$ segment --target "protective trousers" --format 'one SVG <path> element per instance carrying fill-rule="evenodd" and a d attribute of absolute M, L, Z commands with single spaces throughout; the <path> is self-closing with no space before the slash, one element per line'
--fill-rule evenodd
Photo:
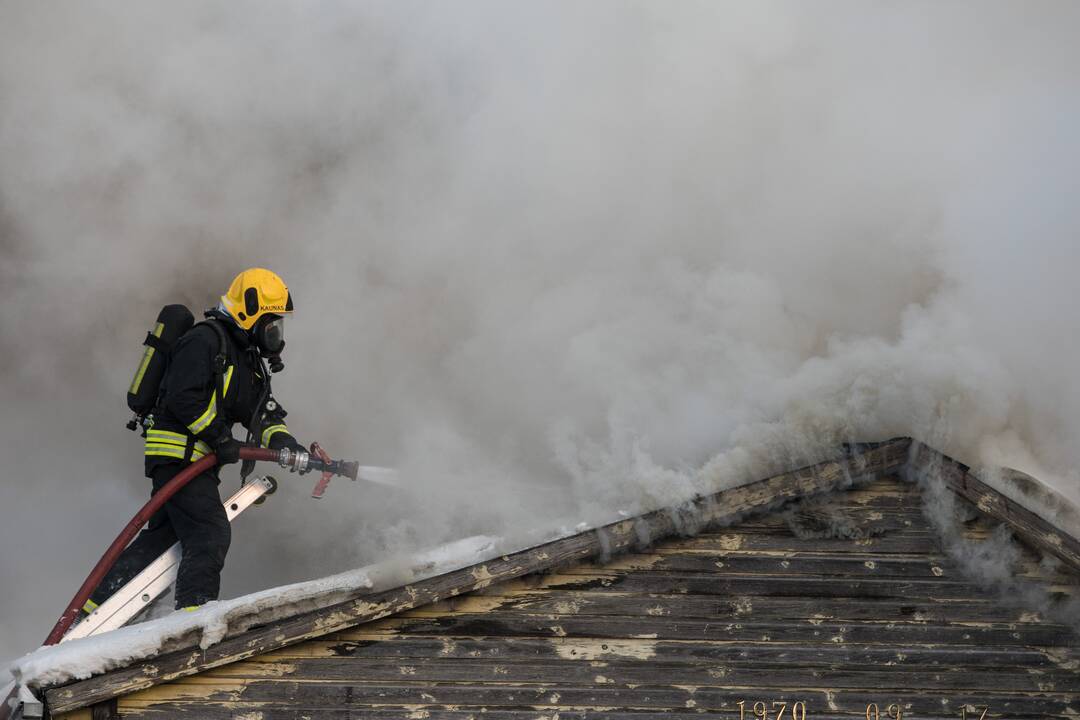
<path fill-rule="evenodd" d="M 181 543 L 182 554 L 175 590 L 175 605 L 176 609 L 205 603 L 218 598 L 221 572 L 231 539 L 231 529 L 218 490 L 218 479 L 213 473 L 202 473 L 194 478 L 170 499 L 151 518 L 147 526 L 123 552 L 115 565 L 91 595 L 93 605 L 101 604 L 177 541 Z M 168 463 L 152 469 L 153 495 L 185 467 L 185 463 Z"/>

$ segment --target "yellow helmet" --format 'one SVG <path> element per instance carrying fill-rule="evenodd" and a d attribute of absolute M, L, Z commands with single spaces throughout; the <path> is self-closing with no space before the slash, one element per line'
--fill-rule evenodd
<path fill-rule="evenodd" d="M 269 313 L 280 315 L 293 312 L 293 302 L 288 288 L 282 279 L 272 271 L 262 268 L 250 268 L 236 276 L 225 295 L 220 298 L 222 306 L 244 330 L 250 330 L 261 317 Z"/>

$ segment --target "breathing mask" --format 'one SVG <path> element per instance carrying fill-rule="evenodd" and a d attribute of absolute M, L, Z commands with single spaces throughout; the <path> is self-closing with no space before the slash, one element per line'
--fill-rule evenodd
<path fill-rule="evenodd" d="M 258 348 L 262 357 L 267 359 L 270 371 L 276 373 L 284 369 L 284 364 L 280 356 L 285 346 L 284 333 L 284 316 L 268 314 L 260 318 L 252 329 L 252 340 Z"/>

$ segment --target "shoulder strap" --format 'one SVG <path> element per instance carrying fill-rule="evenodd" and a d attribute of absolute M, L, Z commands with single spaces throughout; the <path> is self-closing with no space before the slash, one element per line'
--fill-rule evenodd
<path fill-rule="evenodd" d="M 219 320 L 209 319 L 201 323 L 211 326 L 218 338 L 218 350 L 212 361 L 212 367 L 215 377 L 215 391 L 217 395 L 217 405 L 220 411 L 224 411 L 224 378 L 228 363 L 228 343 L 225 331 L 221 326 Z"/>
<path fill-rule="evenodd" d="M 249 429 L 245 443 L 251 444 L 261 437 L 262 425 L 265 418 L 265 404 L 271 395 L 270 376 L 262 359 L 258 352 L 252 352 L 252 358 L 258 365 L 263 382 L 262 389 L 254 407 L 253 413 L 248 425 Z M 254 469 L 254 461 L 246 460 L 242 462 L 241 471 L 242 483 Z"/>
<path fill-rule="evenodd" d="M 218 351 L 214 358 L 215 370 L 223 374 L 228 362 L 228 343 L 226 335 L 218 320 L 209 319 L 203 322 L 210 326 L 215 332 L 218 338 Z"/>

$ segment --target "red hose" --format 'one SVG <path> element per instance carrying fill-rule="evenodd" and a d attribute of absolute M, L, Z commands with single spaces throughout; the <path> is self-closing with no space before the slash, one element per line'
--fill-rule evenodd
<path fill-rule="evenodd" d="M 195 477 L 217 464 L 216 454 L 208 454 L 181 471 L 157 492 L 132 519 L 109 547 L 83 583 L 46 639 L 44 645 L 57 644 L 78 617 L 80 611 L 94 590 L 113 566 L 122 552 L 142 527 L 166 502 Z M 265 448 L 241 447 L 240 458 L 244 460 L 265 461 L 277 461 L 279 457 L 278 451 Z"/>

